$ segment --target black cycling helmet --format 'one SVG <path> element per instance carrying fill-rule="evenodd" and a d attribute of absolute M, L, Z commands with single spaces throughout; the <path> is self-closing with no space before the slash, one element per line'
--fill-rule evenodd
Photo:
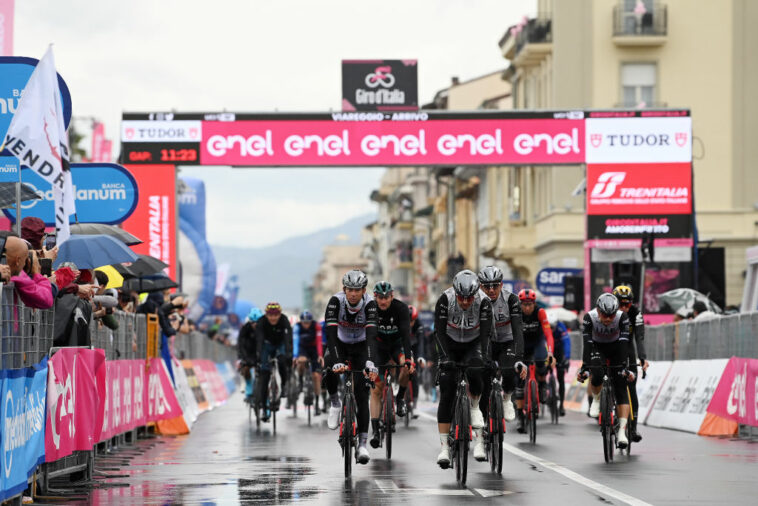
<path fill-rule="evenodd" d="M 475 295 L 479 289 L 480 285 L 479 279 L 473 271 L 466 269 L 456 274 L 453 280 L 453 285 L 456 295 L 463 297 L 470 297 Z"/>
<path fill-rule="evenodd" d="M 344 288 L 361 289 L 366 288 L 368 281 L 366 275 L 362 271 L 355 269 L 349 271 L 343 276 L 342 283 Z"/>
<path fill-rule="evenodd" d="M 393 288 L 390 282 L 386 281 L 380 281 L 375 284 L 373 291 L 374 293 L 385 297 L 391 295 L 393 292 Z"/>
<path fill-rule="evenodd" d="M 503 278 L 503 272 L 498 267 L 490 265 L 483 268 L 479 271 L 478 277 L 480 284 L 489 284 L 498 283 L 502 282 Z"/>
<path fill-rule="evenodd" d="M 314 318 L 311 312 L 307 310 L 304 310 L 300 315 L 300 321 L 303 322 L 311 322 L 315 319 Z"/>
<path fill-rule="evenodd" d="M 617 298 L 613 294 L 609 293 L 603 293 L 597 298 L 596 305 L 598 312 L 607 316 L 616 315 L 619 308 L 619 302 Z"/>

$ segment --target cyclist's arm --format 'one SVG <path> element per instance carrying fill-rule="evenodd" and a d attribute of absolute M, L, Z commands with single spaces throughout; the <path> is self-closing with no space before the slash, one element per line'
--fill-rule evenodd
<path fill-rule="evenodd" d="M 375 301 L 373 300 L 367 302 L 365 307 L 366 317 L 366 324 L 365 328 L 366 332 L 367 350 L 367 361 L 370 361 L 375 364 L 377 359 L 376 341 L 377 331 L 378 311 L 378 307 Z"/>
<path fill-rule="evenodd" d="M 293 353 L 292 356 L 295 357 L 299 357 L 299 349 L 300 329 L 300 325 L 296 324 L 292 330 Z"/>
<path fill-rule="evenodd" d="M 493 334 L 494 325 L 492 313 L 492 306 L 489 298 L 484 296 L 480 308 L 480 336 L 481 344 L 484 349 L 483 357 L 484 356 L 489 358 L 491 346 L 491 341 Z"/>
<path fill-rule="evenodd" d="M 329 301 L 325 313 L 325 329 L 323 330 L 326 334 L 327 340 L 327 347 L 334 363 L 340 363 L 342 361 L 337 349 L 339 308 L 340 303 L 338 298 L 333 296 Z"/>
<path fill-rule="evenodd" d="M 401 303 L 400 307 L 400 313 L 397 324 L 399 333 L 403 343 L 404 350 L 404 354 L 407 360 L 413 356 L 410 339 L 410 315 L 409 310 L 406 304 Z"/>
<path fill-rule="evenodd" d="M 583 322 L 583 328 L 582 332 L 583 338 L 583 365 L 589 366 L 591 358 L 591 351 L 593 346 L 592 335 L 593 331 L 593 327 L 592 320 L 588 313 L 584 315 Z"/>
<path fill-rule="evenodd" d="M 562 344 L 563 352 L 563 357 L 564 361 L 568 361 L 570 359 L 571 351 L 571 344 L 570 335 L 567 328 L 563 322 L 559 321 L 556 325 L 556 328 L 559 332 L 559 336 L 561 340 Z"/>
<path fill-rule="evenodd" d="M 641 310 L 633 306 L 633 309 L 636 309 L 634 318 L 634 322 L 630 321 L 630 325 L 634 325 L 634 336 L 637 348 L 638 358 L 644 362 L 646 359 L 646 353 L 644 344 L 645 332 L 644 318 Z"/>
<path fill-rule="evenodd" d="M 554 340 L 552 330 L 545 310 L 541 308 L 538 311 L 538 319 L 541 325 L 544 334 L 546 338 L 547 348 L 548 346 L 548 352 L 552 354 L 554 349 Z"/>
<path fill-rule="evenodd" d="M 624 357 L 627 357 L 628 353 L 628 349 L 630 336 L 630 328 L 629 319 L 626 314 L 622 314 L 619 323 L 620 330 L 618 342 L 620 347 Z"/>
<path fill-rule="evenodd" d="M 426 358 L 427 350 L 426 351 L 425 333 L 424 326 L 417 320 L 415 327 L 415 333 L 417 342 L 418 350 L 419 357 L 415 358 Z"/>
<path fill-rule="evenodd" d="M 516 294 L 511 293 L 508 298 L 508 304 L 511 317 L 511 326 L 514 342 L 515 361 L 523 361 L 524 348 L 523 328 L 523 318 L 522 318 L 520 302 Z"/>
<path fill-rule="evenodd" d="M 282 318 L 284 321 L 284 333 L 285 355 L 291 360 L 293 356 L 293 334 L 292 327 L 290 323 L 289 319 L 283 316 Z"/>
<path fill-rule="evenodd" d="M 250 329 L 248 324 L 245 324 L 240 330 L 237 343 L 238 355 L 239 360 L 243 362 L 249 362 L 248 357 L 246 346 L 249 344 L 248 341 L 250 337 Z"/>
<path fill-rule="evenodd" d="M 262 353 L 263 343 L 265 339 L 265 334 L 263 328 L 267 322 L 261 321 L 256 325 L 255 332 L 256 357 L 262 357 Z"/>
<path fill-rule="evenodd" d="M 445 337 L 446 333 L 448 316 L 448 301 L 447 296 L 443 293 L 438 300 L 435 309 L 435 328 L 434 333 L 439 359 L 441 361 L 446 360 L 449 354 L 446 345 L 446 341 Z"/>

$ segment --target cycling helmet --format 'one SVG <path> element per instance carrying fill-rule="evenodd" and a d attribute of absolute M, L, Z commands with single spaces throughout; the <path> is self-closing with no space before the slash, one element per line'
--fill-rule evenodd
<path fill-rule="evenodd" d="M 374 294 L 380 295 L 385 297 L 391 295 L 393 292 L 393 288 L 390 282 L 386 281 L 378 281 L 375 285 L 373 290 Z"/>
<path fill-rule="evenodd" d="M 266 314 L 273 315 L 277 315 L 281 313 L 282 309 L 281 305 L 277 302 L 270 302 L 266 305 L 265 312 Z"/>
<path fill-rule="evenodd" d="M 466 269 L 456 274 L 453 280 L 453 286 L 457 296 L 466 297 L 474 296 L 480 288 L 480 284 L 477 275 L 470 270 Z"/>
<path fill-rule="evenodd" d="M 362 271 L 355 269 L 349 271 L 343 276 L 342 281 L 343 287 L 348 288 L 357 289 L 361 289 L 366 288 L 368 281 L 366 275 Z"/>
<path fill-rule="evenodd" d="M 253 307 L 250 311 L 248 317 L 250 321 L 256 321 L 265 315 L 261 309 L 257 307 Z"/>
<path fill-rule="evenodd" d="M 418 316 L 418 311 L 416 307 L 412 305 L 409 305 L 409 309 L 411 321 L 416 320 Z"/>
<path fill-rule="evenodd" d="M 311 312 L 307 310 L 306 310 L 301 313 L 299 318 L 301 322 L 311 322 L 315 319 L 314 318 Z"/>
<path fill-rule="evenodd" d="M 613 294 L 609 293 L 603 293 L 597 298 L 596 305 L 598 312 L 607 316 L 615 315 L 619 308 L 619 301 Z"/>
<path fill-rule="evenodd" d="M 631 288 L 627 285 L 617 285 L 613 290 L 613 294 L 619 301 L 624 300 L 633 300 L 633 293 Z"/>
<path fill-rule="evenodd" d="M 494 266 L 486 266 L 479 271 L 478 278 L 481 284 L 490 284 L 502 282 L 503 278 L 503 273 L 498 267 Z"/>
<path fill-rule="evenodd" d="M 521 302 L 536 302 L 536 292 L 531 289 L 523 289 L 519 292 L 518 297 Z"/>

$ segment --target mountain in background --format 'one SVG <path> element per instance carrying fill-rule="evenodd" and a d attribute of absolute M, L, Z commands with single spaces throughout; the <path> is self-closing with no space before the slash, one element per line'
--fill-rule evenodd
<path fill-rule="evenodd" d="M 290 238 L 271 246 L 256 248 L 243 248 L 211 245 L 218 265 L 227 263 L 231 265 L 230 274 L 238 276 L 240 288 L 239 298 L 251 301 L 260 308 L 270 301 L 278 301 L 286 308 L 302 306 L 303 285 L 311 283 L 321 261 L 323 248 L 328 245 L 335 244 L 355 245 L 360 244 L 361 232 L 362 228 L 375 219 L 375 215 L 371 213 L 354 218 L 340 225 L 320 230 L 310 234 Z"/>

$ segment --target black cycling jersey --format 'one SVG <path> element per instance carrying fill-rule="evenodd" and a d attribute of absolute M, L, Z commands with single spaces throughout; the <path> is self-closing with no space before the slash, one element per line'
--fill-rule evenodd
<path fill-rule="evenodd" d="M 471 342 L 470 335 L 477 334 L 472 338 L 477 342 L 477 346 L 481 343 L 489 343 L 492 332 L 492 307 L 488 297 L 482 296 L 476 314 L 469 314 L 473 306 L 466 311 L 462 311 L 457 305 L 455 297 L 451 302 L 448 298 L 449 289 L 439 297 L 435 307 L 435 325 L 436 343 L 439 348 L 440 355 L 445 357 L 449 355 L 448 346 L 451 341 L 463 344 Z M 450 308 L 453 303 L 456 309 L 453 317 L 453 321 L 449 321 L 450 313 Z M 456 339 L 452 336 L 461 336 Z"/>
<path fill-rule="evenodd" d="M 629 340 L 629 320 L 626 314 L 621 311 L 618 311 L 611 324 L 607 326 L 603 325 L 600 321 L 597 309 L 594 309 L 584 315 L 583 324 L 583 363 L 587 366 L 590 362 L 590 356 L 595 344 L 607 345 L 612 344 L 620 347 L 620 354 L 627 357 L 627 347 Z"/>
<path fill-rule="evenodd" d="M 266 316 L 260 318 L 256 325 L 257 356 L 261 357 L 263 342 L 266 341 L 278 347 L 283 343 L 285 347 L 285 355 L 291 358 L 293 352 L 292 329 L 288 317 L 282 313 L 276 325 L 271 325 Z"/>
<path fill-rule="evenodd" d="M 645 329 L 643 316 L 641 311 L 636 305 L 631 305 L 627 313 L 630 326 L 630 336 L 636 345 L 636 357 L 632 355 L 634 347 L 630 345 L 629 349 L 630 356 L 634 361 L 637 357 L 644 361 L 646 360 L 646 353 L 644 345 Z"/>
<path fill-rule="evenodd" d="M 553 353 L 554 341 L 552 332 L 545 309 L 535 307 L 531 314 L 522 313 L 522 326 L 524 345 L 525 349 L 533 349 L 540 341 L 544 337 L 549 351 Z"/>
<path fill-rule="evenodd" d="M 325 320 L 328 351 L 332 358 L 333 363 L 342 363 L 348 358 L 339 350 L 344 347 L 337 347 L 338 341 L 345 344 L 355 344 L 363 342 L 367 342 L 367 355 L 366 360 L 373 363 L 376 356 L 377 308 L 376 302 L 365 294 L 357 306 L 352 306 L 348 301 L 343 291 L 330 298 L 325 313 Z"/>
<path fill-rule="evenodd" d="M 386 311 L 382 311 L 377 305 L 377 335 L 376 337 L 378 346 L 391 346 L 398 341 L 402 343 L 406 359 L 412 355 L 410 340 L 410 316 L 408 305 L 397 299 L 393 299 Z"/>
<path fill-rule="evenodd" d="M 247 321 L 242 327 L 239 332 L 237 345 L 238 349 L 238 358 L 243 362 L 249 364 L 254 364 L 257 356 L 257 346 L 254 325 L 254 321 Z"/>

